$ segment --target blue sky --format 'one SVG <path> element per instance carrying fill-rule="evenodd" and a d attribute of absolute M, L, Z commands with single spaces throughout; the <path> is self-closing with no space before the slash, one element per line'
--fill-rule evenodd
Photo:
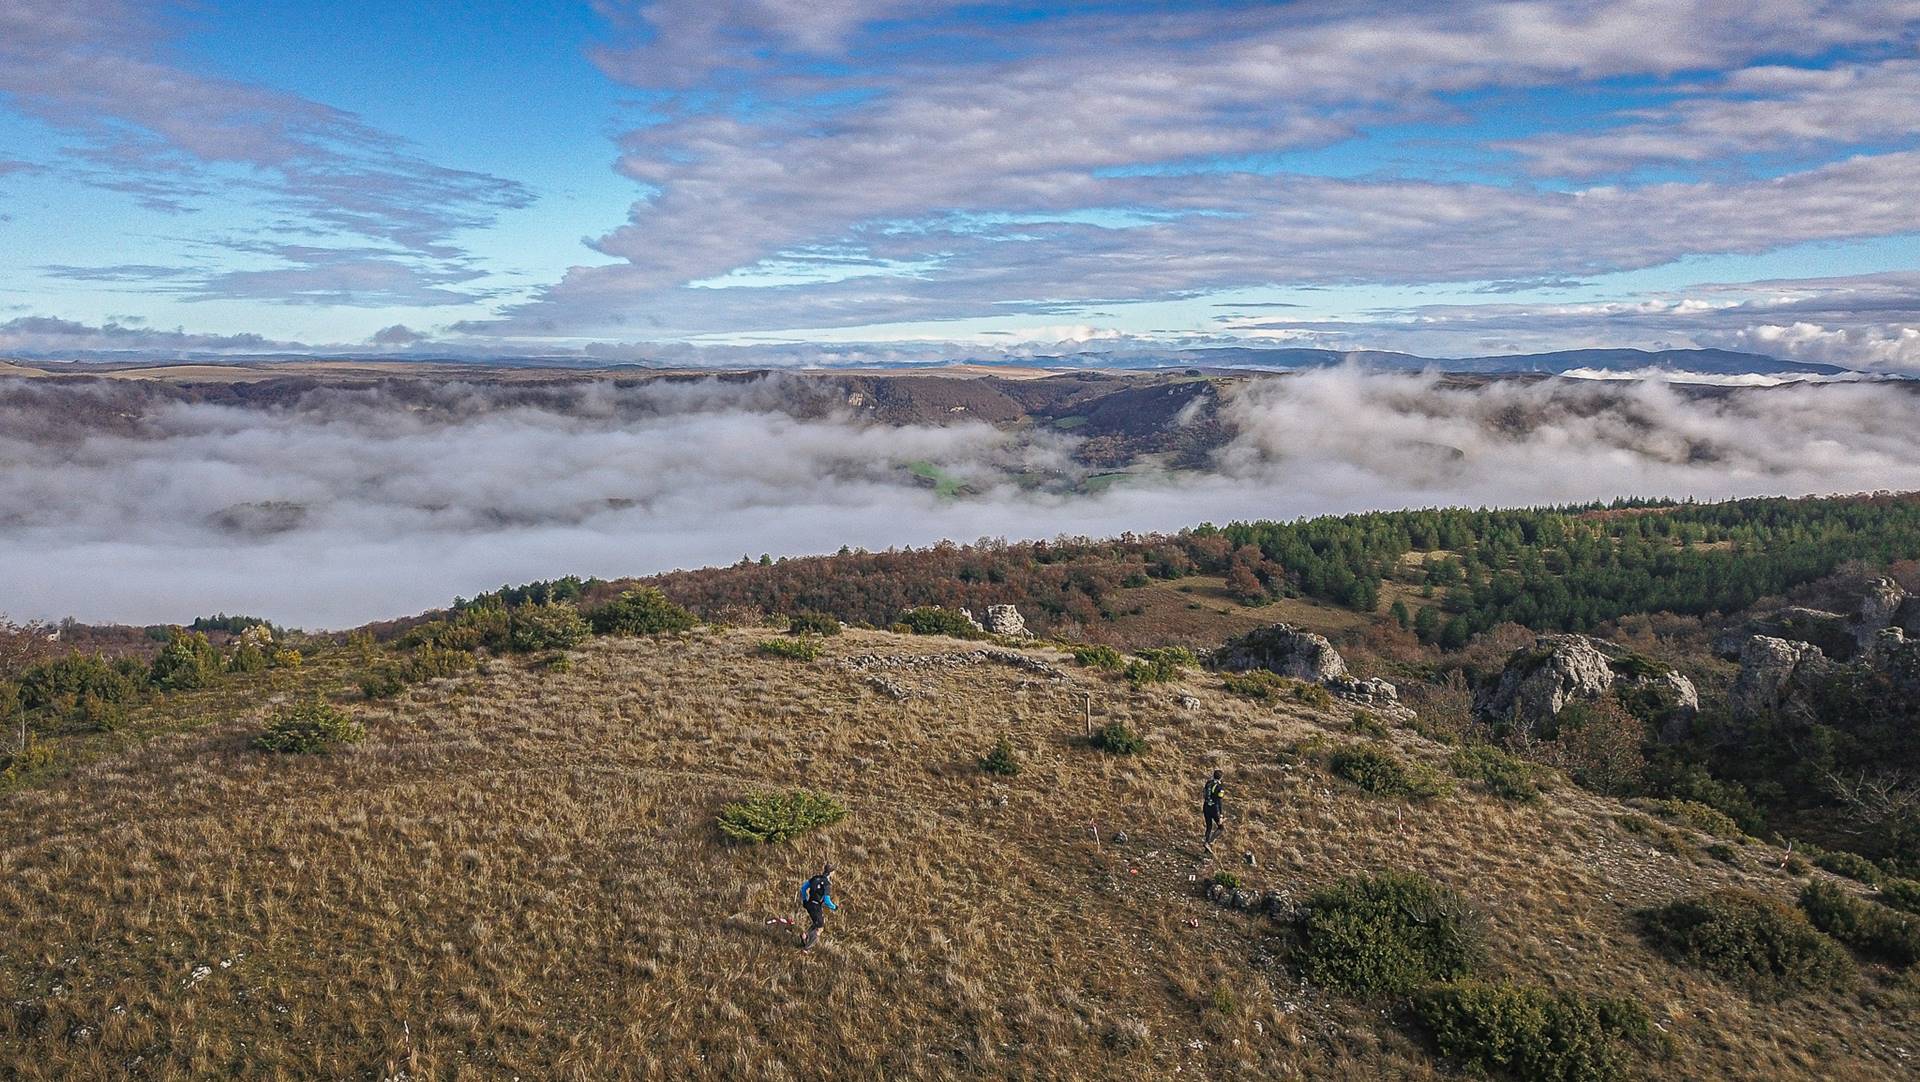
<path fill-rule="evenodd" d="M 0 350 L 29 354 L 352 349 L 500 356 L 543 352 L 710 363 L 1016 355 L 1233 343 L 1396 349 L 1442 356 L 1602 345 L 1726 347 L 1891 371 L 1920 367 L 1920 4 L 1790 0 L 1737 6 L 1694 0 L 1426 4 L 1020 3 L 883 0 L 681 0 L 587 4 L 12 0 L 0 13 Z"/>

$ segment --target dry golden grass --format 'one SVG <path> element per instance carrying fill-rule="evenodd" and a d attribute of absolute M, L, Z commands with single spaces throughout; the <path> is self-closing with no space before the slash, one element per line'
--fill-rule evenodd
<path fill-rule="evenodd" d="M 1796 888 L 1771 849 L 1746 847 L 1739 868 L 1620 829 L 1621 806 L 1559 785 L 1537 806 L 1514 806 L 1464 790 L 1419 804 L 1370 797 L 1327 776 L 1301 745 L 1355 741 L 1345 718 L 1231 697 L 1206 673 L 1145 689 L 1071 668 L 1066 684 L 1003 662 L 907 665 L 906 657 L 966 654 L 978 644 L 849 631 L 811 663 L 762 656 L 750 628 L 655 640 L 595 639 L 564 672 L 507 661 L 359 709 L 368 739 L 327 757 L 273 756 L 248 749 L 268 683 L 240 678 L 166 708 L 211 724 L 119 744 L 43 787 L 0 795 L 0 1073 L 8 1078 L 1026 1078 L 1095 1077 L 1434 1078 L 1443 1072 L 1391 1016 L 1302 985 L 1286 964 L 1287 938 L 1278 924 L 1208 905 L 1193 880 L 1225 865 L 1255 887 L 1300 895 L 1341 875 L 1389 867 L 1420 870 L 1468 894 L 1487 912 L 1497 974 L 1640 999 L 1673 1038 L 1672 1058 L 1648 1065 L 1659 1077 L 1908 1078 L 1920 1046 L 1916 988 L 1880 973 L 1855 992 L 1766 1005 L 1659 959 L 1630 930 L 1633 909 L 1735 882 L 1788 899 Z M 722 841 L 713 814 L 746 790 L 800 785 L 831 792 L 853 809 L 844 822 L 788 845 L 747 848 Z M 841 907 L 812 955 L 770 917 L 790 914 L 799 881 L 831 858 Z M 1198 784 L 1215 764 L 1229 769 L 1229 831 L 1217 864 L 1198 849 Z M 1111 758 L 1084 745 L 1083 693 L 1093 695 L 1094 724 L 1118 718 L 1150 740 L 1145 757 Z M 976 760 L 1002 732 L 1011 734 L 1026 768 L 1014 779 L 985 774 Z M 1438 762 L 1444 749 L 1394 730 L 1397 753 Z"/>

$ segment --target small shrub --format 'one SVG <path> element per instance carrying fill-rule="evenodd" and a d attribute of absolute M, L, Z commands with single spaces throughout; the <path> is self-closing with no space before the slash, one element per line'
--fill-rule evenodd
<path fill-rule="evenodd" d="M 1242 888 L 1243 884 L 1239 876 L 1234 872 L 1222 869 L 1215 872 L 1210 880 L 1212 884 L 1223 887 L 1229 890 L 1238 890 Z"/>
<path fill-rule="evenodd" d="M 1876 886 L 1883 880 L 1883 874 L 1877 865 L 1867 858 L 1855 853 L 1846 851 L 1822 851 L 1813 855 L 1813 863 L 1818 867 L 1838 875 L 1849 877 L 1867 885 Z"/>
<path fill-rule="evenodd" d="M 791 635 L 814 634 L 824 636 L 832 636 L 841 634 L 842 626 L 839 620 L 828 614 L 815 611 L 801 611 L 790 616 L 788 630 Z"/>
<path fill-rule="evenodd" d="M 299 669 L 303 663 L 303 657 L 299 650 L 294 648 L 281 648 L 273 651 L 269 658 L 271 667 L 283 669 Z"/>
<path fill-rule="evenodd" d="M 1371 745 L 1359 745 L 1334 751 L 1329 760 L 1329 767 L 1333 773 L 1369 792 L 1380 795 L 1419 798 L 1431 797 L 1444 791 L 1444 785 L 1433 771 L 1421 764 L 1406 763 L 1389 752 Z"/>
<path fill-rule="evenodd" d="M 1145 741 L 1120 721 L 1113 721 L 1095 730 L 1089 741 L 1094 748 L 1113 754 L 1126 755 L 1139 754 L 1145 750 Z"/>
<path fill-rule="evenodd" d="M 671 601 L 657 588 L 643 588 L 624 592 L 616 599 L 591 611 L 588 618 L 594 633 L 640 636 L 691 630 L 698 622 L 692 613 Z"/>
<path fill-rule="evenodd" d="M 839 821 L 848 814 L 847 808 L 831 797 L 808 789 L 793 789 L 780 792 L 757 792 L 724 806 L 717 819 L 720 832 L 731 840 L 752 843 L 772 843 L 786 840 Z"/>
<path fill-rule="evenodd" d="M 1736 866 L 1740 864 L 1739 852 L 1735 847 L 1724 842 L 1714 842 L 1704 847 L 1703 851 L 1707 856 L 1727 864 Z"/>
<path fill-rule="evenodd" d="M 1317 710 L 1326 711 L 1333 706 L 1333 698 L 1328 689 L 1318 684 L 1302 681 L 1294 681 L 1291 689 L 1294 700 Z"/>
<path fill-rule="evenodd" d="M 1679 900 L 1640 914 L 1643 935 L 1673 960 L 1693 965 L 1763 996 L 1776 998 L 1812 989 L 1843 986 L 1853 979 L 1853 963 L 1839 944 L 1813 927 L 1801 913 L 1766 896 L 1745 890 L 1727 889 L 1702 896 Z"/>
<path fill-rule="evenodd" d="M 758 645 L 759 652 L 765 655 L 804 661 L 811 661 L 819 657 L 823 650 L 822 644 L 815 638 L 775 638 L 761 641 Z"/>
<path fill-rule="evenodd" d="M 565 603 L 523 604 L 509 613 L 508 648 L 517 652 L 533 652 L 545 650 L 564 650 L 574 647 L 589 637 L 592 627 L 574 606 Z"/>
<path fill-rule="evenodd" d="M 1883 879 L 1874 900 L 1884 905 L 1910 913 L 1920 915 L 1920 881 L 1909 879 Z"/>
<path fill-rule="evenodd" d="M 508 649 L 513 619 L 504 605 L 496 600 L 465 607 L 449 619 L 429 621 L 414 627 L 395 641 L 400 649 L 410 649 L 430 645 L 449 650 L 470 651 L 485 649 Z"/>
<path fill-rule="evenodd" d="M 24 747 L 0 753 L 0 778 L 9 781 L 17 780 L 24 776 L 50 767 L 56 759 L 56 750 L 53 744 L 30 736 Z"/>
<path fill-rule="evenodd" d="M 1076 663 L 1081 666 L 1109 672 L 1118 672 L 1126 668 L 1126 660 L 1122 654 L 1111 646 L 1103 645 L 1076 646 L 1072 651 Z"/>
<path fill-rule="evenodd" d="M 1238 673 L 1226 673 L 1222 675 L 1222 686 L 1227 692 L 1263 701 L 1273 701 L 1281 698 L 1288 693 L 1291 685 L 1297 683 L 1265 669 L 1252 669 Z"/>
<path fill-rule="evenodd" d="M 985 636 L 985 632 L 960 611 L 936 606 L 927 606 L 910 609 L 902 614 L 900 621 L 910 633 L 918 635 L 942 635 L 965 639 L 977 639 Z"/>
<path fill-rule="evenodd" d="M 1388 734 L 1388 726 L 1375 715 L 1368 711 L 1362 710 L 1353 713 L 1350 719 L 1350 727 L 1354 733 L 1375 738 L 1385 738 Z"/>
<path fill-rule="evenodd" d="M 269 667 L 271 659 L 269 653 L 264 647 L 251 643 L 242 643 L 234 649 L 227 659 L 225 667 L 226 671 L 232 673 L 251 673 L 263 671 Z"/>
<path fill-rule="evenodd" d="M 1645 837 L 1661 850 L 1680 856 L 1693 857 L 1697 852 L 1689 838 L 1684 832 L 1670 825 L 1637 813 L 1620 816 L 1615 820 L 1625 831 Z"/>
<path fill-rule="evenodd" d="M 1865 955 L 1897 965 L 1908 965 L 1920 960 L 1920 917 L 1856 898 L 1844 889 L 1827 882 L 1813 882 L 1804 889 L 1799 900 L 1800 906 L 1815 927 Z"/>
<path fill-rule="evenodd" d="M 1715 837 L 1737 841 L 1745 838 L 1744 832 L 1730 816 L 1706 804 L 1690 800 L 1668 799 L 1657 802 L 1656 808 L 1664 818 L 1687 825 Z"/>
<path fill-rule="evenodd" d="M 1487 1072 L 1502 1073 L 1531 1082 L 1610 1082 L 1625 1076 L 1633 1058 L 1630 1044 L 1651 1044 L 1653 1028 L 1646 1010 L 1631 1000 L 1589 996 L 1511 983 L 1463 982 L 1431 986 L 1414 997 L 1413 1008 L 1443 1056 Z"/>
<path fill-rule="evenodd" d="M 315 700 L 282 708 L 274 715 L 267 728 L 255 737 L 253 743 L 257 749 L 278 753 L 323 753 L 339 744 L 357 742 L 365 734 L 362 726 L 348 715 L 325 703 Z"/>
<path fill-rule="evenodd" d="M 155 687 L 165 690 L 183 690 L 203 687 L 220 671 L 222 659 L 203 633 L 175 630 L 171 632 L 167 643 L 155 658 L 149 671 L 149 680 Z"/>
<path fill-rule="evenodd" d="M 1009 736 L 1002 735 L 995 744 L 979 761 L 982 769 L 991 774 L 1010 777 L 1018 775 L 1023 770 L 1015 748 Z"/>
<path fill-rule="evenodd" d="M 1182 647 L 1141 650 L 1125 667 L 1124 674 L 1129 681 L 1137 685 L 1142 684 L 1171 682 L 1179 677 L 1184 669 L 1199 664 L 1190 650 Z"/>
<path fill-rule="evenodd" d="M 1301 920 L 1303 976 L 1316 984 L 1366 996 L 1407 993 L 1432 982 L 1464 977 L 1479 961 L 1482 950 L 1480 919 L 1463 897 L 1417 874 L 1390 872 L 1347 879 L 1308 898 Z"/>
<path fill-rule="evenodd" d="M 1449 768 L 1456 775 L 1474 783 L 1484 791 L 1506 800 L 1525 803 L 1539 801 L 1540 792 L 1533 767 L 1525 761 L 1489 745 L 1475 744 L 1456 749 L 1448 759 Z"/>
<path fill-rule="evenodd" d="M 381 700 L 395 698 L 405 689 L 406 681 L 401 671 L 390 665 L 384 665 L 360 675 L 358 684 L 364 697 L 371 700 Z"/>
<path fill-rule="evenodd" d="M 473 669 L 477 660 L 471 652 L 428 644 L 417 649 L 408 660 L 403 674 L 405 679 L 409 683 L 454 676 Z"/>

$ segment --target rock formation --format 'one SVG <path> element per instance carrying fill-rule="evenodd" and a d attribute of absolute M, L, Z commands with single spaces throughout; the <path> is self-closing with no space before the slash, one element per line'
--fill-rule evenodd
<path fill-rule="evenodd" d="M 1324 636 L 1280 623 L 1250 632 L 1226 643 L 1212 655 L 1210 662 L 1213 668 L 1229 671 L 1264 669 L 1289 678 L 1315 683 L 1328 684 L 1347 676 L 1345 661 Z"/>
<path fill-rule="evenodd" d="M 1679 738 L 1698 710 L 1697 690 L 1686 676 L 1613 643 L 1583 635 L 1559 634 L 1538 637 L 1533 647 L 1516 651 L 1508 660 L 1499 677 L 1476 688 L 1473 711 L 1483 719 L 1529 732 L 1546 720 L 1556 717 L 1572 702 L 1597 700 L 1610 692 L 1641 714 L 1661 719 L 1664 739 Z"/>

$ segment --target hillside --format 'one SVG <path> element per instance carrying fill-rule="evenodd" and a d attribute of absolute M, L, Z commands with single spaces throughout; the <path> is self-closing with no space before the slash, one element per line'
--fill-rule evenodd
<path fill-rule="evenodd" d="M 391 701 L 363 701 L 351 686 L 385 651 L 312 643 L 302 666 L 231 675 L 142 703 L 57 771 L 0 795 L 0 1075 L 17 1078 L 184 1077 L 502 1078 L 1127 1077 L 1436 1078 L 1449 1072 L 1398 998 L 1349 996 L 1303 982 L 1289 923 L 1212 904 L 1200 888 L 1219 869 L 1292 903 L 1348 874 L 1413 870 L 1461 892 L 1487 921 L 1486 974 L 1639 1001 L 1665 1036 L 1635 1056 L 1633 1072 L 1662 1077 L 1909 1078 L 1920 1027 L 1913 976 L 1869 965 L 1855 987 L 1772 1002 L 1665 959 L 1635 932 L 1636 909 L 1735 884 L 1790 902 L 1808 879 L 1843 883 L 1764 844 L 1715 840 L 1553 780 L 1541 803 L 1509 803 L 1457 779 L 1429 800 L 1372 795 L 1327 772 L 1329 750 L 1359 744 L 1440 766 L 1448 748 L 1334 705 L 1249 700 L 1199 670 L 1145 686 L 1076 666 L 1062 651 L 853 630 L 826 640 L 814 661 L 765 656 L 766 629 L 704 627 L 661 637 L 592 637 L 564 657 L 495 658 L 462 675 L 420 682 Z M 832 793 L 852 811 L 844 821 L 785 845 L 726 843 L 713 819 L 723 803 L 758 789 L 796 785 Z M 267 712 L 304 690 L 326 692 L 366 725 L 367 738 L 326 755 L 275 755 L 249 747 Z M 823 858 L 835 861 L 841 909 L 811 956 L 768 919 L 791 911 L 794 888 Z M 1215 765 L 1230 773 L 1229 832 L 1216 861 L 1198 848 L 1198 782 Z M 1144 756 L 1113 757 L 1086 746 L 1086 695 L 1096 725 L 1118 720 L 1146 736 Z M 975 760 L 1008 733 L 1026 769 L 1011 779 L 986 774 Z"/>

